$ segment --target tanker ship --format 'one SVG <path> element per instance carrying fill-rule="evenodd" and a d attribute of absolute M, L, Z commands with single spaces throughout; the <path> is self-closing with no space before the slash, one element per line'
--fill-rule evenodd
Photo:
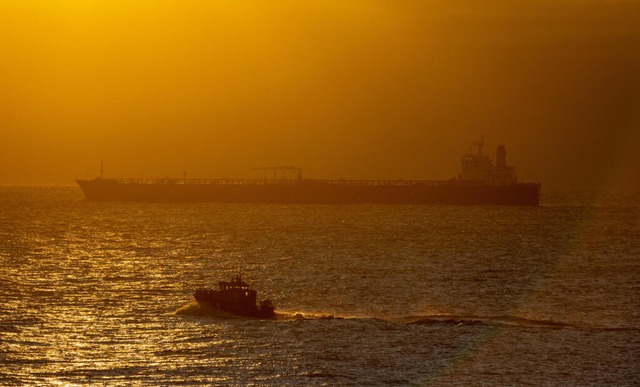
<path fill-rule="evenodd" d="M 513 167 L 507 165 L 505 147 L 501 145 L 497 148 L 495 165 L 489 156 L 482 153 L 484 141 L 473 142 L 478 152 L 471 151 L 461 157 L 462 171 L 458 177 L 441 181 L 419 180 L 352 180 L 344 179 L 328 180 L 303 178 L 301 169 L 289 166 L 283 167 L 256 168 L 266 170 L 283 171 L 282 178 L 244 179 L 186 179 L 169 179 L 104 178 L 102 167 L 99 177 L 89 180 L 76 180 L 88 201 L 181 202 L 271 203 L 288 204 L 353 204 L 362 203 L 395 204 L 493 205 L 540 205 L 540 183 L 519 183 Z M 286 171 L 293 172 L 293 177 L 286 175 Z"/>

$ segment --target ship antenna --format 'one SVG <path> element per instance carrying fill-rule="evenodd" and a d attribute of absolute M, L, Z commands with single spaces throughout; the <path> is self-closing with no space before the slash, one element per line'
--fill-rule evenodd
<path fill-rule="evenodd" d="M 478 155 L 480 156 L 482 153 L 482 148 L 484 144 L 484 135 L 481 135 L 481 137 L 480 141 L 475 141 L 474 144 L 475 145 L 478 147 Z"/>

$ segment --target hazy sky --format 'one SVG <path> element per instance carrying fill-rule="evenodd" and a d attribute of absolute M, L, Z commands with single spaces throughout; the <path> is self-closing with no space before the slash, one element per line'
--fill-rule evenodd
<path fill-rule="evenodd" d="M 521 181 L 537 181 L 548 187 L 640 187 L 640 1 L 554 0 L 347 0 L 0 0 L 0 184 L 73 184 L 73 178 L 95 177 L 104 159 L 106 177 L 180 177 L 185 170 L 190 177 L 257 177 L 253 166 L 292 165 L 303 167 L 306 177 L 333 178 L 446 179 L 458 175 L 461 155 L 484 133 L 487 152 L 494 154 L 496 146 L 503 143 Z"/>

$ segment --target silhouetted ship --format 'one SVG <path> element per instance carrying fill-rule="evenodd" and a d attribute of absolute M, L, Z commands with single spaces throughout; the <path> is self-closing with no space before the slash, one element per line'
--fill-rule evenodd
<path fill-rule="evenodd" d="M 489 156 L 482 154 L 483 141 L 473 142 L 477 147 L 477 153 L 467 153 L 462 158 L 462 173 L 456 178 L 443 181 L 411 180 L 353 180 L 339 179 L 335 180 L 303 179 L 301 169 L 294 167 L 259 168 L 294 172 L 296 178 L 232 179 L 129 179 L 103 178 L 103 171 L 100 177 L 90 180 L 77 180 L 87 199 L 98 201 L 181 202 L 275 203 L 288 204 L 344 204 L 367 203 L 394 204 L 442 204 L 467 205 L 540 205 L 540 183 L 518 183 L 514 169 L 507 165 L 505 147 L 501 145 L 497 149 L 495 166 Z"/>
<path fill-rule="evenodd" d="M 268 299 L 263 300 L 256 304 L 257 292 L 249 287 L 249 286 L 242 278 L 240 270 L 230 281 L 219 281 L 219 291 L 211 288 L 200 288 L 196 289 L 194 296 L 197 301 L 205 303 L 214 308 L 226 311 L 241 316 L 261 318 L 271 318 L 275 316 L 273 303 Z"/>

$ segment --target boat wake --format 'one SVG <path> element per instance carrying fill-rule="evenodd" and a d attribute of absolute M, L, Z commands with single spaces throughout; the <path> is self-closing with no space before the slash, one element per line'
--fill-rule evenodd
<path fill-rule="evenodd" d="M 192 316 L 205 316 L 223 318 L 246 319 L 246 318 L 253 319 L 253 317 L 240 316 L 211 306 L 206 303 L 202 303 L 194 300 L 178 308 L 173 314 L 177 315 Z M 275 311 L 275 320 L 310 320 L 333 319 L 344 319 L 348 317 L 339 317 L 334 315 L 291 311 Z"/>
<path fill-rule="evenodd" d="M 194 300 L 177 309 L 174 313 L 175 315 L 196 316 L 206 316 L 224 318 L 242 318 L 242 316 L 238 316 L 232 313 L 216 308 L 212 307 L 206 303 L 201 303 L 195 300 Z"/>
<path fill-rule="evenodd" d="M 417 325 L 441 325 L 439 324 L 460 326 L 471 325 L 502 326 L 507 326 L 533 328 L 550 328 L 555 329 L 570 328 L 575 326 L 570 324 L 551 320 L 538 320 L 512 316 L 468 316 L 446 315 L 431 315 L 427 316 L 413 316 L 402 319 L 402 323 Z"/>
<path fill-rule="evenodd" d="M 563 322 L 550 320 L 540 320 L 508 315 L 496 316 L 455 315 L 449 314 L 415 315 L 402 317 L 383 318 L 371 316 L 359 316 L 337 315 L 329 313 L 283 310 L 276 310 L 274 320 L 279 321 L 326 320 L 370 320 L 383 321 L 387 323 L 426 326 L 483 326 L 506 327 L 533 328 L 555 329 L 574 328 L 583 328 L 587 329 L 595 327 L 585 327 Z M 194 300 L 177 309 L 174 313 L 175 315 L 196 316 L 204 316 L 229 319 L 255 319 L 251 317 L 244 317 L 212 307 L 208 304 Z"/>
<path fill-rule="evenodd" d="M 503 327 L 546 329 L 628 330 L 639 331 L 638 327 L 629 327 L 625 326 L 615 327 L 589 326 L 551 320 L 540 320 L 508 315 L 496 316 L 457 315 L 451 314 L 416 315 L 401 317 L 387 317 L 338 315 L 329 313 L 282 310 L 277 310 L 271 321 L 280 321 L 284 322 L 320 320 L 353 321 L 370 321 L 390 326 L 395 324 L 421 326 L 453 326 L 457 327 L 470 326 Z M 256 319 L 252 317 L 244 317 L 212 307 L 207 304 L 193 300 L 174 311 L 174 315 L 197 316 L 204 316 L 227 319 Z"/>
<path fill-rule="evenodd" d="M 549 328 L 558 329 L 576 327 L 570 324 L 561 322 L 545 320 L 538 320 L 512 316 L 479 316 L 451 315 L 441 314 L 433 315 L 411 316 L 396 318 L 363 317 L 359 316 L 339 316 L 331 314 L 294 312 L 282 311 L 276 314 L 277 320 L 369 320 L 384 321 L 388 323 L 396 323 L 412 325 L 442 325 L 465 326 L 481 325 L 488 326 L 507 326 L 537 328 Z"/>
<path fill-rule="evenodd" d="M 295 311 L 276 311 L 276 319 L 281 320 L 318 320 L 341 319 L 346 319 L 351 317 L 337 316 L 330 314 L 314 313 Z"/>

